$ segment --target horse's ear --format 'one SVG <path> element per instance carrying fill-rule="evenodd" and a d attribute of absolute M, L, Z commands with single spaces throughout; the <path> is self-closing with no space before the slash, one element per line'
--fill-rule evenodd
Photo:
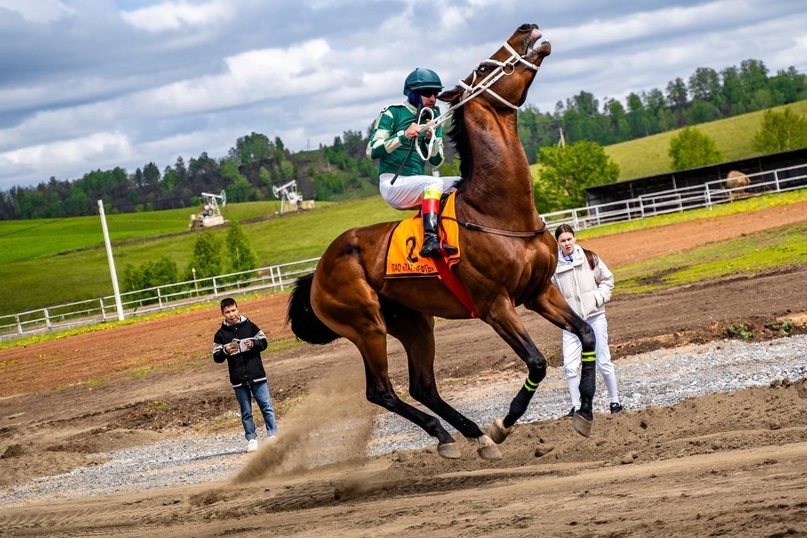
<path fill-rule="evenodd" d="M 458 100 L 461 96 L 464 90 L 460 86 L 456 86 L 450 90 L 446 90 L 440 93 L 437 98 L 442 101 L 449 103 L 453 103 Z"/>

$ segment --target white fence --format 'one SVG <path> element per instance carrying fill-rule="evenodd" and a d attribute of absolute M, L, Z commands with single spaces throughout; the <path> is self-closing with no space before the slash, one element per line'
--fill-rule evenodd
<path fill-rule="evenodd" d="M 282 291 L 300 276 L 314 271 L 319 257 L 306 260 L 247 271 L 144 289 L 120 294 L 125 318 L 212 300 L 224 295 L 241 294 L 265 290 Z M 114 295 L 101 298 L 59 305 L 0 317 L 0 340 L 60 329 L 67 329 L 79 326 L 117 320 L 117 310 Z"/>
<path fill-rule="evenodd" d="M 779 193 L 807 187 L 807 164 L 748 175 L 747 185 L 729 187 L 724 180 L 711 181 L 702 185 L 654 193 L 623 201 L 544 214 L 544 220 L 551 231 L 563 223 L 571 224 L 576 231 L 599 226 L 716 205 L 763 194 Z M 262 290 L 282 291 L 299 276 L 313 271 L 320 258 L 313 258 L 308 260 L 215 277 L 151 288 L 122 294 L 122 302 L 125 318 L 133 316 L 211 300 L 225 294 L 244 293 Z M 13 315 L 0 316 L 0 340 L 117 319 L 114 296 L 34 310 Z"/>
<path fill-rule="evenodd" d="M 715 205 L 759 195 L 784 192 L 807 187 L 807 164 L 747 175 L 747 184 L 730 187 L 725 180 L 715 180 L 701 185 L 664 191 L 640 196 L 636 198 L 587 207 L 548 213 L 542 216 L 548 227 L 552 231 L 560 224 L 570 224 L 576 231 L 613 223 L 635 220 L 697 208 L 710 208 Z"/>

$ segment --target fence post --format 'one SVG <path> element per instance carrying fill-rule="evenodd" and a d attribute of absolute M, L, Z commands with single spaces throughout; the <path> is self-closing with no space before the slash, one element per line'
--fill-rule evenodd
<path fill-rule="evenodd" d="M 272 266 L 271 268 L 270 266 L 270 278 L 272 283 L 272 287 L 273 289 L 277 287 L 277 284 L 275 276 L 275 272 L 276 266 Z"/>
<path fill-rule="evenodd" d="M 103 299 L 104 298 L 100 298 L 99 300 L 102 318 L 102 321 L 106 322 L 105 307 Z"/>
<path fill-rule="evenodd" d="M 214 276 L 212 279 L 213 292 L 214 298 L 218 299 L 218 291 L 217 286 L 216 279 Z"/>
<path fill-rule="evenodd" d="M 778 175 L 778 170 L 775 170 L 774 172 L 775 190 L 776 192 L 780 192 L 780 185 Z"/>
<path fill-rule="evenodd" d="M 20 315 L 15 315 L 15 319 L 17 324 L 18 333 L 19 335 L 23 335 L 24 334 L 23 331 L 19 316 Z"/>
<path fill-rule="evenodd" d="M 157 287 L 156 292 L 157 290 L 158 305 L 158 307 L 161 311 L 162 309 L 162 302 L 161 298 L 160 287 Z"/>
<path fill-rule="evenodd" d="M 46 325 L 49 330 L 52 329 L 51 321 L 49 315 L 48 309 L 44 307 L 43 312 L 46 323 Z"/>

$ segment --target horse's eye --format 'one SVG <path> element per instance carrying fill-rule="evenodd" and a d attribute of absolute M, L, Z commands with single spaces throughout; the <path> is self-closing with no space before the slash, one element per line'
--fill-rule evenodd
<path fill-rule="evenodd" d="M 483 73 L 487 71 L 487 67 L 483 65 L 484 66 L 480 66 L 478 70 L 481 73 Z"/>

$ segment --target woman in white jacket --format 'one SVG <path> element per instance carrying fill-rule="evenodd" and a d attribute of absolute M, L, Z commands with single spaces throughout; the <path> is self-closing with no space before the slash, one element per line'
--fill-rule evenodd
<path fill-rule="evenodd" d="M 602 260 L 593 252 L 583 248 L 576 244 L 575 232 L 571 226 L 564 224 L 556 229 L 555 236 L 559 246 L 557 268 L 552 280 L 573 310 L 591 325 L 596 337 L 596 364 L 603 378 L 609 394 L 611 414 L 623 411 L 619 400 L 615 371 L 611 360 L 608 342 L 608 332 L 604 304 L 609 301 L 614 285 L 613 275 Z M 568 416 L 573 416 L 575 410 L 580 408 L 579 371 L 581 363 L 582 345 L 577 336 L 563 329 L 562 338 L 563 367 L 573 407 Z"/>

